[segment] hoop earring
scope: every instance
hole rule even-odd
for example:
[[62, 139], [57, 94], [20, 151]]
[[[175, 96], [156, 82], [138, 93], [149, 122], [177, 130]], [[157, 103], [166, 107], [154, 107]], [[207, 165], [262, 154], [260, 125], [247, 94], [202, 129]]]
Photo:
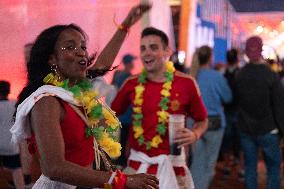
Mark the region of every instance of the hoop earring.
[[51, 67], [51, 71], [57, 76], [60, 81], [61, 79], [60, 74], [58, 72], [58, 66], [56, 64], [52, 64]]

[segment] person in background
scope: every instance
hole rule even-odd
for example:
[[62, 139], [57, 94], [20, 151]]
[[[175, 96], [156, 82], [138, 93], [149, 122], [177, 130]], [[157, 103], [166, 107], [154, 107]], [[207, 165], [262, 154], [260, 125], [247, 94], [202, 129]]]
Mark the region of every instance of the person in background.
[[[127, 159], [129, 155], [129, 146], [128, 142], [129, 128], [131, 124], [132, 119], [131, 118], [132, 112], [132, 108], [133, 107], [129, 106], [126, 112], [118, 117], [122, 125], [122, 127], [120, 131], [120, 142], [122, 146], [122, 153], [120, 157], [116, 160], [116, 164], [120, 166], [121, 166], [122, 169], [126, 167], [127, 163]], [[131, 76], [132, 76], [132, 71], [134, 67], [134, 61], [135, 61], [137, 57], [131, 54], [125, 54], [122, 59], [122, 61], [124, 68], [123, 70], [119, 70], [115, 72], [112, 82], [113, 85], [117, 87], [117, 90], [119, 90], [125, 81], [125, 80]]]
[[123, 70], [119, 70], [115, 71], [112, 81], [112, 84], [118, 88], [116, 89], [120, 89], [120, 88], [124, 82], [128, 77], [132, 75], [132, 73], [131, 73], [134, 67], [134, 61], [138, 58], [131, 54], [125, 54], [122, 59], [123, 66]]
[[[32, 155], [29, 153], [28, 149], [28, 145], [26, 140], [20, 144], [20, 154], [22, 166], [22, 170], [24, 175], [25, 188], [29, 188], [32, 187], [33, 183], [32, 182], [32, 167], [35, 178], [38, 178], [39, 176], [40, 171], [39, 162], [34, 163]], [[31, 48], [32, 50], [33, 43], [28, 43], [24, 45], [24, 51], [25, 63], [27, 64], [30, 58]], [[8, 183], [10, 187], [14, 187], [14, 183], [10, 182], [11, 183]]]
[[231, 91], [228, 85], [226, 80], [221, 73], [211, 68], [212, 61], [213, 55], [212, 49], [208, 46], [203, 46], [197, 49], [193, 57], [192, 68], [190, 74], [196, 79], [201, 91], [201, 96], [203, 100], [208, 113], [208, 129], [206, 133], [192, 146], [192, 161], [190, 169], [192, 173], [193, 179], [197, 189], [207, 189], [214, 175], [215, 171], [215, 165], [218, 157], [221, 144], [225, 128], [226, 123], [223, 108], [223, 104], [231, 101], [232, 97]]
[[258, 187], [257, 175], [258, 153], [258, 149], [262, 150], [264, 157], [264, 161], [267, 168], [267, 180], [266, 189], [280, 189], [281, 178], [280, 173], [281, 156], [280, 149], [280, 131], [283, 135], [284, 127], [284, 89], [280, 81], [278, 74], [271, 70], [262, 57], [262, 48], [263, 44], [261, 38], [257, 36], [253, 36], [247, 39], [245, 47], [245, 52], [250, 61], [237, 73], [236, 80], [236, 96], [239, 108], [238, 121], [237, 125], [240, 131], [241, 146], [244, 153], [245, 177], [245, 185], [246, 189], [257, 189]]
[[12, 145], [11, 140], [12, 136], [9, 130], [10, 130], [13, 124], [13, 114], [15, 110], [15, 103], [17, 102], [8, 99], [8, 96], [10, 92], [10, 83], [6, 81], [0, 81], [0, 162], [3, 167], [8, 169], [12, 174], [13, 180], [13, 186], [17, 189], [23, 189], [25, 188], [24, 184], [24, 180], [21, 163], [19, 151], [19, 146], [17, 145]]
[[[33, 187], [35, 189], [73, 189], [77, 186], [96, 188], [144, 188], [149, 189], [158, 188], [158, 181], [154, 176], [146, 174], [126, 175], [113, 168], [108, 157], [116, 157], [120, 155], [120, 144], [114, 140], [112, 134], [120, 125], [112, 110], [98, 99], [98, 92], [92, 89], [92, 84], [86, 77], [95, 78], [102, 75], [111, 70], [113, 62], [131, 26], [135, 24], [152, 6], [148, 4], [141, 4], [133, 7], [120, 25], [111, 39], [93, 64], [94, 57], [88, 54], [87, 45], [87, 36], [82, 29], [74, 24], [51, 26], [39, 34], [34, 43], [27, 66], [28, 76], [28, 82], [19, 95], [15, 123], [11, 130], [13, 143], [19, 143], [28, 138], [30, 151], [39, 158], [42, 174]], [[94, 162], [96, 170], [91, 169]]]
[[224, 176], [229, 176], [231, 172], [231, 165], [237, 166], [239, 180], [243, 180], [244, 175], [243, 166], [243, 155], [240, 148], [240, 139], [238, 130], [237, 125], [237, 114], [238, 110], [236, 96], [236, 75], [240, 69], [239, 66], [239, 54], [238, 50], [233, 48], [227, 51], [226, 55], [227, 61], [227, 67], [225, 71], [224, 75], [228, 82], [230, 88], [232, 92], [232, 97], [233, 97], [231, 102], [224, 105], [224, 109], [226, 117], [226, 126], [222, 146], [222, 150], [221, 150], [224, 162], [224, 167], [223, 172]]
[[144, 68], [141, 74], [128, 78], [118, 93], [112, 104], [112, 108], [119, 115], [125, 112], [128, 106], [132, 105], [133, 111], [132, 118], [132, 124], [129, 131], [129, 135], [128, 139], [131, 150], [128, 160], [128, 166], [124, 171], [131, 174], [138, 172], [145, 172], [155, 175], [159, 178], [160, 189], [192, 189], [194, 188], [191, 176], [186, 165], [185, 155], [184, 151], [179, 155], [170, 155], [170, 148], [168, 128], [169, 114], [182, 114], [186, 116], [191, 116], [195, 122], [192, 129], [184, 128], [178, 130], [176, 134], [175, 143], [182, 148], [196, 142], [207, 129], [207, 114], [197, 86], [192, 78], [187, 75], [175, 70], [172, 62], [168, 61], [171, 53], [168, 43], [168, 37], [164, 32], [156, 28], [148, 27], [142, 31], [140, 45], [140, 54]]

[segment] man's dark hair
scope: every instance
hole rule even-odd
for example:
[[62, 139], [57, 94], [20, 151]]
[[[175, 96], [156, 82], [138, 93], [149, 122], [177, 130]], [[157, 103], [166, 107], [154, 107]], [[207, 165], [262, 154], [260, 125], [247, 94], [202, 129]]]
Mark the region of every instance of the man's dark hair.
[[163, 42], [164, 47], [168, 47], [169, 40], [168, 37], [165, 32], [162, 31], [156, 28], [152, 27], [149, 27], [145, 28], [142, 32], [141, 38], [146, 37], [144, 36], [155, 35], [161, 38], [162, 44]]
[[8, 95], [10, 92], [10, 83], [7, 81], [1, 80], [0, 83], [0, 96], [4, 97], [8, 97]]
[[227, 62], [229, 65], [232, 65], [237, 63], [238, 61], [238, 50], [234, 48], [233, 48], [229, 50], [228, 50], [226, 54]]

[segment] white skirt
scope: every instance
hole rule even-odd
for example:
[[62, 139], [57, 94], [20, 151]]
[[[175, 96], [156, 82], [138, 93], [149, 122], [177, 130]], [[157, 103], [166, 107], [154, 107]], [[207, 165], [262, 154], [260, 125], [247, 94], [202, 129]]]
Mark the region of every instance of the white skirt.
[[32, 188], [33, 189], [74, 189], [77, 187], [75, 186], [74, 186], [67, 184], [61, 182], [55, 181], [50, 180], [49, 178], [43, 175], [41, 175], [39, 179], [36, 182]]

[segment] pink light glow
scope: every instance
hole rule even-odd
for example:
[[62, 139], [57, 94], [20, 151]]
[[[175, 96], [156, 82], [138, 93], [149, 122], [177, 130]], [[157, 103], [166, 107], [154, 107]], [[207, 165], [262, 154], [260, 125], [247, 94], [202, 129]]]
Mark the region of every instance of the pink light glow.
[[[0, 69], [0, 80], [8, 80], [11, 84], [11, 92], [10, 97], [15, 99], [25, 84], [26, 80], [26, 76], [23, 49], [24, 45], [29, 42], [32, 42], [43, 29], [56, 24], [65, 24], [74, 23], [83, 28], [88, 35], [90, 40], [88, 45], [91, 52], [96, 50], [101, 51], [112, 35], [115, 31], [116, 27], [113, 22], [113, 16], [116, 15], [116, 20], [119, 24], [125, 18], [128, 11], [131, 7], [139, 2], [139, 0], [130, 0], [126, 1], [122, 0], [105, 0], [101, 1], [89, 0], [47, 0], [33, 1], [11, 0], [2, 0], [0, 3], [0, 26], [0, 37], [2, 48], [0, 48], [0, 60], [1, 64]], [[126, 53], [132, 53], [139, 56], [139, 42], [141, 26], [138, 22], [131, 30], [131, 32], [125, 41], [114, 64], [115, 65], [119, 64], [122, 56]], [[134, 72], [138, 72], [141, 68], [141, 63], [138, 62]], [[108, 81], [112, 78], [112, 72], [105, 77]]]

